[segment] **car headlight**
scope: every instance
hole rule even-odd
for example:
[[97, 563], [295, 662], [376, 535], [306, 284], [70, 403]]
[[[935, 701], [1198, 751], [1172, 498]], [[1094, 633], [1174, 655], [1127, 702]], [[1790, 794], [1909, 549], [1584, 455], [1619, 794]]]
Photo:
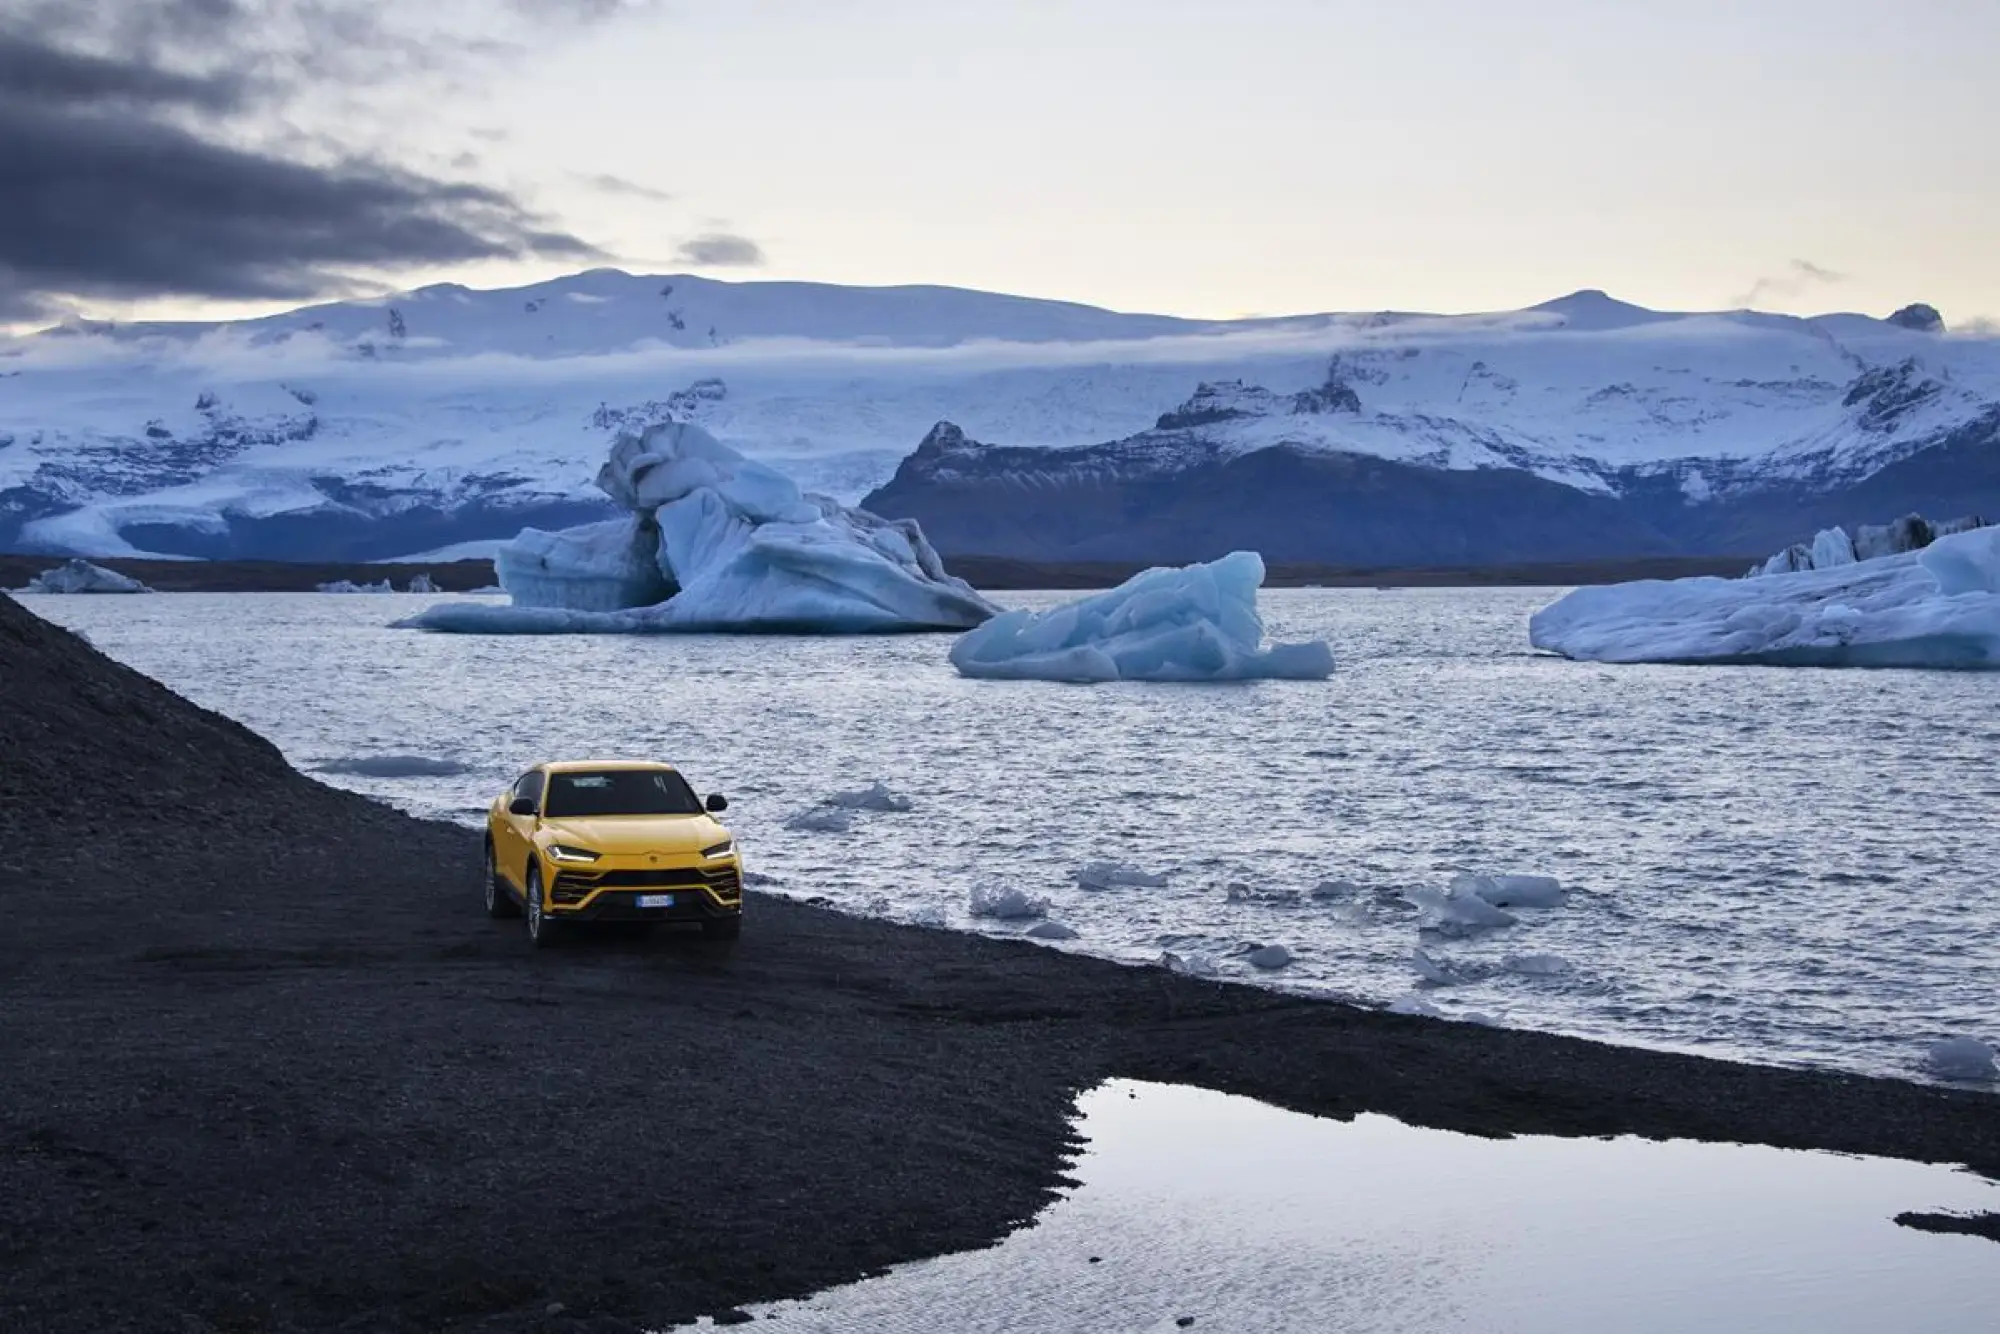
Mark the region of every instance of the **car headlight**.
[[705, 859], [718, 859], [731, 855], [735, 850], [735, 844], [733, 838], [701, 850], [701, 856]]
[[550, 844], [547, 849], [547, 854], [551, 860], [563, 863], [590, 863], [599, 859], [599, 853], [570, 845]]

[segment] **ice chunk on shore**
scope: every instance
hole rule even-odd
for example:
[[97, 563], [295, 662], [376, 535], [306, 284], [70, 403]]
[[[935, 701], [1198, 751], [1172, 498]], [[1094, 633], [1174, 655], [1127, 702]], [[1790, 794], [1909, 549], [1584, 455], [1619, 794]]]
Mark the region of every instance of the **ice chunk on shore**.
[[1451, 885], [1452, 893], [1457, 896], [1474, 895], [1497, 908], [1561, 906], [1567, 895], [1555, 877], [1521, 874], [1485, 874], [1461, 873], [1453, 878]]
[[1169, 971], [1187, 976], [1209, 978], [1219, 976], [1220, 968], [1213, 957], [1202, 953], [1180, 954], [1173, 951], [1163, 951], [1159, 960], [1160, 965]]
[[1958, 1081], [1985, 1082], [2000, 1078], [2000, 1066], [1996, 1065], [1995, 1049], [1991, 1046], [1970, 1036], [1956, 1035], [1930, 1044], [1926, 1054], [1926, 1065], [1931, 1073], [1941, 1078]]
[[1262, 945], [1250, 951], [1244, 956], [1247, 963], [1262, 970], [1279, 970], [1288, 966], [1295, 960], [1292, 952], [1282, 944]]
[[1264, 630], [1255, 599], [1265, 574], [1262, 558], [1253, 552], [1239, 551], [1207, 564], [1147, 570], [1113, 589], [1040, 613], [1008, 611], [961, 637], [951, 648], [951, 662], [963, 676], [1089, 683], [1115, 681], [1196, 682], [1269, 678], [1324, 679], [1334, 670], [1331, 650], [1322, 642], [1263, 647]]
[[825, 799], [821, 804], [846, 810], [897, 813], [909, 812], [914, 807], [911, 799], [892, 790], [880, 780], [875, 780], [866, 788], [835, 793]]
[[1707, 578], [1641, 582], [1578, 589], [1532, 616], [1531, 644], [1574, 659], [1608, 662], [1760, 663], [1773, 665], [1950, 668], [2000, 668], [2000, 528], [1983, 528], [1943, 537], [1920, 550], [1816, 570], [1742, 580]]
[[494, 560], [501, 584], [514, 596], [511, 608], [447, 603], [400, 623], [410, 628], [489, 632], [510, 628], [532, 633], [626, 633], [672, 631], [734, 631], [849, 633], [968, 628], [989, 619], [997, 609], [963, 581], [950, 575], [914, 520], [888, 520], [822, 496], [803, 494], [784, 474], [745, 458], [695, 425], [669, 422], [619, 436], [597, 478], [597, 487], [633, 513], [626, 518], [550, 533], [529, 529], [499, 549]]
[[154, 591], [142, 582], [82, 559], [71, 559], [61, 566], [53, 567], [32, 578], [20, 591], [31, 594], [118, 594], [149, 593]]
[[1014, 920], [1045, 916], [1051, 905], [1046, 897], [1032, 896], [1017, 888], [994, 885], [977, 885], [970, 892], [968, 905], [970, 916]]
[[1105, 890], [1122, 887], [1135, 887], [1154, 888], [1164, 887], [1168, 882], [1166, 875], [1148, 873], [1134, 866], [1104, 861], [1088, 863], [1076, 873], [1077, 884], [1087, 890]]
[[470, 772], [470, 766], [456, 760], [412, 754], [380, 754], [335, 758], [317, 766], [319, 772], [332, 774], [384, 778], [435, 777], [457, 776]]
[[1426, 998], [1413, 992], [1391, 1000], [1385, 1007], [1389, 1013], [1412, 1016], [1439, 1018], [1445, 1017], [1438, 1006]]
[[1078, 938], [1078, 932], [1062, 923], [1052, 920], [1040, 921], [1026, 930], [1025, 935], [1032, 938], [1048, 940], [1071, 940]]

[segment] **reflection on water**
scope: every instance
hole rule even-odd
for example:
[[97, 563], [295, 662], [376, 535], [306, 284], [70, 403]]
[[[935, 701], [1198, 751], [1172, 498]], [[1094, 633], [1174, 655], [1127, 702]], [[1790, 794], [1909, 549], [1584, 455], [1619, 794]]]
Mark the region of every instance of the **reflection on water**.
[[1904, 1210], [2000, 1210], [2000, 1187], [1963, 1172], [1891, 1161], [1728, 1145], [1536, 1138], [1495, 1141], [1409, 1127], [1375, 1115], [1342, 1124], [1203, 1090], [1116, 1080], [1082, 1098], [1080, 1187], [999, 1247], [913, 1264], [887, 1276], [757, 1311], [789, 1334], [885, 1331], [968, 1334], [1140, 1334], [1147, 1331], [1533, 1332], [1537, 1334], [1828, 1331], [1983, 1334], [2000, 1328], [2000, 1248], [1985, 1239], [1917, 1232], [1891, 1222]]

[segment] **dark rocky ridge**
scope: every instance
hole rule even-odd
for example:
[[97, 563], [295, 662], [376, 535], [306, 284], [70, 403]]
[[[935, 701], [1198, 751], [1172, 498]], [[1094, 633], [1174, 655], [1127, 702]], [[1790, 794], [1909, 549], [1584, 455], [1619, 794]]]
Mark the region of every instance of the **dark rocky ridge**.
[[1473, 1133], [1684, 1136], [1901, 1156], [2000, 1173], [2000, 1120], [1991, 1097], [1866, 1078], [1769, 1069], [1372, 1012], [1081, 958], [1024, 944], [857, 920], [781, 899], [753, 898], [746, 937], [732, 953], [693, 939], [597, 939], [539, 955], [477, 908], [477, 838], [314, 783], [242, 727], [193, 706], [0, 596], [0, 894], [9, 926], [0, 941], [0, 1329], [28, 1331], [632, 1331], [837, 1283], [901, 1260], [992, 1242], [1060, 1187], [1073, 1093], [1109, 1075], [1192, 1082], [1330, 1116], [1370, 1111]]
[[[1283, 419], [1307, 412], [1350, 412], [1346, 397], [1321, 408], [1327, 394], [1354, 395], [1335, 369], [1328, 387], [1286, 400], [1241, 382], [1206, 384], [1148, 432], [1105, 444], [1058, 450], [982, 444], [948, 421], [937, 425], [862, 506], [886, 516], [915, 518], [943, 554], [1045, 562], [1106, 561], [1186, 563], [1249, 547], [1276, 562], [1375, 567], [1612, 560], [1776, 549], [1820, 528], [1871, 523], [1886, 514], [2000, 509], [2000, 404], [1930, 434], [1918, 448], [1867, 462], [1833, 457], [1801, 460], [1799, 477], [1766, 477], [1730, 460], [1604, 470], [1605, 491], [1586, 490], [1543, 478], [1521, 466], [1457, 469], [1284, 443], [1241, 453], [1227, 447], [1226, 428], [1245, 414]], [[1911, 361], [1857, 375], [1844, 398], [1856, 431], [1873, 440], [1935, 401], [1944, 388]], [[1691, 481], [1709, 498], [1689, 501]]]

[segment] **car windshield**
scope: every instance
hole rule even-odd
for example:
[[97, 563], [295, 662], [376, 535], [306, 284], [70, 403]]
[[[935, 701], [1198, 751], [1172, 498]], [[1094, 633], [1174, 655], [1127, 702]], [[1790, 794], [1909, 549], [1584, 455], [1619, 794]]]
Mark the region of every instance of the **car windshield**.
[[703, 807], [693, 791], [679, 773], [670, 770], [605, 770], [550, 773], [543, 814], [548, 817], [699, 814]]

